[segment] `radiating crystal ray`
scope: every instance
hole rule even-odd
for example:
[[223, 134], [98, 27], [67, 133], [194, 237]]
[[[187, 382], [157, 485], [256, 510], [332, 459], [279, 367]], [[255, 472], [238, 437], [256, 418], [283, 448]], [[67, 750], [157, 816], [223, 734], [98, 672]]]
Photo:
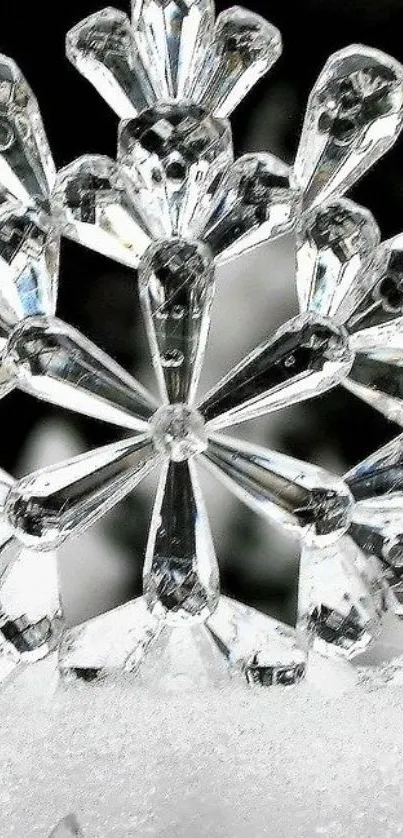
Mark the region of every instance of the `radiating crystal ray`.
[[69, 815], [60, 822], [50, 834], [49, 838], [83, 838], [83, 833], [81, 829], [75, 816], [73, 815]]
[[380, 240], [380, 231], [369, 211], [348, 200], [339, 198], [326, 201], [302, 215], [297, 226], [297, 287], [301, 311], [311, 310], [323, 315], [331, 317], [338, 323], [343, 324], [365, 294], [369, 281], [375, 250]]
[[403, 68], [397, 61], [380, 51], [361, 45], [351, 45], [337, 52], [330, 57], [318, 79], [309, 98], [303, 130], [295, 164], [295, 172], [298, 184], [305, 192], [305, 206], [311, 205], [334, 195], [343, 195], [364, 174], [366, 170], [394, 144], [402, 127], [403, 107]]
[[347, 535], [334, 544], [323, 549], [304, 547], [301, 556], [299, 583], [298, 614], [297, 628], [311, 645], [323, 654], [340, 654], [350, 659], [361, 653], [376, 640], [382, 630], [382, 621], [390, 606], [388, 589], [381, 566], [375, 558], [366, 556]]
[[345, 475], [344, 479], [357, 502], [375, 498], [381, 499], [392, 494], [403, 492], [403, 435], [400, 435], [372, 454], [353, 468]]
[[216, 608], [219, 597], [219, 578], [216, 558], [206, 512], [193, 461], [175, 462], [171, 461], [162, 473], [152, 518], [144, 568], [143, 585], [144, 594], [151, 611], [171, 624], [185, 622], [203, 622]]
[[347, 487], [342, 480], [318, 467], [270, 450], [224, 436], [212, 436], [201, 460], [239, 499], [261, 515], [282, 526], [308, 544], [326, 545], [340, 538], [347, 530], [350, 522], [353, 499]]
[[140, 294], [153, 361], [163, 400], [172, 403], [188, 403], [193, 401], [200, 375], [210, 326], [210, 313], [214, 294], [215, 278], [213, 261], [209, 249], [204, 244], [180, 239], [173, 239], [156, 243], [149, 248], [139, 266], [139, 282]]
[[139, 208], [145, 215], [149, 227], [153, 232], [155, 238], [174, 236], [198, 236], [208, 216], [215, 187], [221, 176], [233, 159], [232, 135], [228, 121], [215, 119], [204, 108], [189, 102], [159, 103], [141, 114], [137, 119], [122, 123], [119, 138], [119, 160], [129, 174], [138, 194]]
[[49, 210], [49, 195], [53, 186], [56, 172], [36, 99], [20, 70], [14, 62], [4, 55], [0, 55], [0, 183], [5, 190], [26, 205], [36, 205]]
[[152, 241], [152, 235], [145, 220], [146, 214], [141, 213], [138, 206], [138, 190], [134, 183], [130, 182], [118, 165], [108, 157], [92, 155], [82, 157], [74, 161], [59, 172], [53, 198], [54, 217], [62, 233], [77, 242], [131, 267], [137, 268], [139, 260]]
[[32, 317], [25, 320], [12, 332], [6, 348], [5, 363], [14, 374], [16, 385], [22, 390], [51, 403], [132, 430], [144, 430], [148, 420], [156, 408], [154, 400], [142, 386], [105, 353], [71, 326], [56, 318]]
[[35, 546], [42, 550], [52, 549], [73, 534], [80, 534], [111, 509], [140, 483], [160, 461], [160, 455], [156, 452], [148, 435], [144, 434], [111, 444], [65, 461], [60, 464], [42, 469], [17, 481], [7, 497], [5, 512], [17, 538], [27, 546]]
[[156, 99], [148, 73], [148, 65], [143, 63], [140, 56], [134, 33], [127, 15], [113, 8], [107, 8], [89, 16], [68, 32], [66, 42], [66, 54], [70, 61], [94, 87], [121, 119], [131, 118], [149, 105]]
[[283, 407], [315, 396], [337, 385], [349, 373], [353, 360], [344, 329], [336, 326], [329, 320], [309, 313], [292, 319], [279, 329], [272, 338], [256, 348], [218, 383], [204, 398], [198, 409], [205, 418], [208, 432], [260, 416]]
[[215, 12], [213, 0], [170, 0], [162, 2], [158, 0], [133, 0], [133, 23], [136, 38], [143, 61], [149, 72], [153, 85], [156, 100], [185, 98], [192, 99], [191, 90], [199, 75], [205, 54], [211, 47], [213, 36]]
[[210, 111], [221, 117], [229, 116], [252, 88], [270, 69], [282, 53], [282, 40], [278, 29], [258, 15], [240, 7], [236, 6], [222, 12], [217, 18], [212, 49], [206, 51], [204, 65], [199, 76], [195, 81], [190, 92], [190, 98], [203, 104]]
[[217, 263], [224, 263], [255, 247], [292, 229], [300, 203], [300, 195], [298, 190], [293, 187], [292, 174], [288, 166], [272, 155], [263, 153], [247, 154], [237, 160], [229, 167], [217, 189], [202, 238], [209, 244], [216, 258]]
[[306, 668], [306, 656], [304, 648], [300, 645], [294, 630], [287, 626], [249, 607], [221, 595], [216, 611], [205, 623], [233, 674], [241, 674], [251, 686], [267, 687], [275, 685], [286, 686], [297, 683], [303, 678]]
[[354, 363], [348, 378], [342, 383], [348, 390], [384, 415], [390, 420], [403, 426], [403, 340], [402, 342], [402, 350], [390, 349], [379, 350], [368, 355], [357, 353]]

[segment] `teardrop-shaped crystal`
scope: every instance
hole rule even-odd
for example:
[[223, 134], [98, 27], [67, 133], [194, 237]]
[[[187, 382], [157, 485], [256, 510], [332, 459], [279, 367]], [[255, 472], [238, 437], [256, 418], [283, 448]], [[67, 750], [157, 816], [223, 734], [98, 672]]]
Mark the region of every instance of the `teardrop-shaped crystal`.
[[390, 420], [403, 426], [403, 339], [402, 341], [402, 349], [386, 348], [367, 355], [359, 353], [355, 356], [355, 361], [348, 377], [343, 384], [348, 390], [384, 415]]
[[297, 287], [301, 311], [310, 310], [329, 317], [342, 324], [360, 301], [368, 283], [368, 275], [375, 249], [380, 242], [380, 232], [370, 212], [347, 199], [334, 199], [323, 203], [302, 215], [297, 228]]
[[159, 103], [143, 113], [136, 119], [123, 123], [120, 129], [118, 157], [134, 184], [138, 197], [138, 206], [155, 238], [175, 236], [198, 236], [204, 225], [209, 213], [215, 184], [233, 159], [232, 135], [228, 121], [216, 119], [200, 106], [187, 102]]
[[59, 650], [59, 671], [66, 682], [76, 681], [93, 682], [114, 673], [135, 672], [141, 664], [152, 643], [158, 636], [161, 630], [161, 623], [151, 612], [142, 596], [133, 601], [72, 628], [65, 632]]
[[356, 352], [367, 352], [375, 350], [392, 349], [403, 358], [403, 234], [401, 234], [389, 240], [382, 243], [375, 252], [370, 271], [367, 272], [366, 280], [362, 287], [360, 297], [354, 300], [355, 306], [345, 325], [351, 336], [351, 344]]
[[114, 8], [107, 8], [89, 16], [68, 32], [66, 42], [66, 53], [68, 58], [79, 71], [94, 87], [121, 119], [131, 118], [149, 105], [156, 99], [148, 74], [148, 64], [142, 62], [128, 16]]
[[6, 363], [14, 374], [17, 386], [24, 391], [61, 407], [133, 430], [144, 430], [156, 406], [152, 398], [142, 386], [107, 355], [72, 327], [56, 318], [26, 318], [11, 334], [7, 347]]
[[292, 187], [292, 179], [289, 167], [273, 155], [263, 153], [247, 154], [236, 160], [225, 174], [215, 194], [211, 212], [202, 237], [210, 246], [219, 264], [228, 261], [270, 239], [287, 232], [293, 225], [300, 203], [299, 191]]
[[306, 670], [306, 655], [304, 650], [299, 644], [295, 631], [288, 626], [275, 620], [252, 608], [225, 597], [221, 596], [216, 610], [206, 624], [219, 649], [224, 656], [231, 670], [242, 674], [250, 685], [266, 687], [277, 685], [287, 686], [296, 683], [302, 679]]
[[153, 361], [163, 400], [171, 403], [180, 402], [192, 402], [197, 388], [203, 361], [210, 324], [210, 312], [214, 294], [215, 280], [213, 261], [209, 250], [203, 243], [176, 239], [156, 243], [149, 248], [139, 266], [139, 282], [140, 294]]
[[260, 78], [266, 74], [281, 55], [282, 49], [281, 35], [277, 29], [263, 18], [246, 9], [236, 6], [222, 12], [217, 18], [214, 34], [214, 41], [210, 50], [206, 50], [204, 65], [191, 90], [190, 97], [193, 101], [202, 102], [205, 107], [217, 116], [226, 117], [230, 115]]
[[81, 157], [59, 172], [53, 198], [54, 216], [63, 234], [85, 246], [136, 269], [140, 258], [152, 241], [152, 235], [147, 226], [145, 219], [146, 213], [141, 213], [137, 206], [137, 191], [124, 174], [116, 163], [107, 157], [93, 155]]
[[16, 663], [28, 663], [36, 661], [44, 657], [56, 648], [59, 642], [63, 626], [59, 592], [57, 558], [55, 553], [50, 551], [45, 553], [24, 547], [13, 537], [0, 548], [0, 635], [2, 642], [13, 656]]
[[38, 213], [13, 200], [6, 200], [0, 204], [0, 342], [7, 338], [11, 330], [24, 318], [34, 315], [54, 315], [57, 295], [60, 244], [58, 235], [40, 218]]
[[156, 100], [186, 98], [195, 100], [191, 93], [192, 85], [198, 77], [205, 54], [211, 49], [214, 25], [214, 0], [133, 0], [133, 25], [135, 29], [135, 35], [144, 64], [147, 68], [152, 80]]
[[295, 172], [298, 184], [305, 192], [305, 206], [322, 201], [332, 195], [342, 195], [364, 174], [367, 169], [393, 145], [402, 127], [403, 109], [403, 68], [397, 61], [380, 51], [360, 45], [352, 45], [341, 50], [330, 57], [318, 79], [309, 98], [304, 125], [295, 165]]
[[49, 195], [53, 186], [56, 172], [36, 99], [20, 70], [14, 62], [4, 55], [0, 55], [0, 185], [24, 204], [37, 205], [49, 210]]
[[164, 470], [160, 481], [152, 519], [144, 569], [143, 585], [145, 598], [152, 612], [170, 622], [194, 621], [203, 622], [216, 608], [219, 597], [219, 578], [216, 558], [209, 525], [193, 462], [171, 462]]
[[357, 502], [367, 500], [371, 498], [383, 498], [392, 494], [401, 493], [403, 498], [403, 435], [400, 435], [358, 464], [345, 475], [344, 479]]
[[361, 653], [378, 637], [382, 628], [382, 619], [388, 609], [388, 589], [383, 578], [382, 568], [375, 558], [365, 556], [349, 537], [345, 537], [324, 549], [304, 547], [302, 551], [299, 582], [298, 628], [322, 654], [341, 654], [348, 658], [352, 658]]
[[352, 496], [343, 481], [320, 468], [273, 451], [223, 436], [213, 436], [202, 459], [205, 464], [241, 500], [257, 512], [302, 538], [307, 544], [325, 545], [336, 540], [345, 533], [351, 520]]
[[43, 550], [51, 549], [73, 534], [80, 534], [111, 509], [137, 486], [157, 464], [161, 458], [155, 449], [148, 435], [141, 435], [108, 445], [41, 470], [19, 480], [11, 490], [6, 502], [6, 513], [17, 538], [26, 546], [36, 546]]
[[209, 431], [214, 430], [254, 418], [320, 394], [337, 385], [349, 373], [353, 360], [345, 330], [336, 326], [329, 320], [309, 313], [292, 319], [279, 329], [272, 338], [256, 348], [219, 382], [217, 386], [206, 395], [198, 409], [204, 417]]
[[69, 815], [61, 821], [51, 833], [49, 838], [83, 838], [83, 834], [76, 818], [74, 815]]

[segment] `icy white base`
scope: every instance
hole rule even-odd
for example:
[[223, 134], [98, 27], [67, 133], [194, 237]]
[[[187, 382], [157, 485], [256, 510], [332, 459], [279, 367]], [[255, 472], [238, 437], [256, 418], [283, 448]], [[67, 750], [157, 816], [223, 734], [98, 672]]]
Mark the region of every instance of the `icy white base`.
[[56, 822], [70, 812], [76, 812], [86, 838], [152, 838], [313, 838], [322, 835], [338, 838], [383, 838], [403, 834], [403, 798], [400, 790], [403, 771], [402, 684], [395, 672], [395, 681], [378, 688], [375, 682], [357, 687], [357, 674], [346, 664], [329, 664], [316, 657], [307, 680], [294, 687], [251, 690], [235, 683], [221, 689], [207, 687], [183, 692], [150, 691], [126, 680], [56, 688], [52, 660], [44, 661], [7, 686], [1, 694], [0, 833], [5, 838], [47, 838]]

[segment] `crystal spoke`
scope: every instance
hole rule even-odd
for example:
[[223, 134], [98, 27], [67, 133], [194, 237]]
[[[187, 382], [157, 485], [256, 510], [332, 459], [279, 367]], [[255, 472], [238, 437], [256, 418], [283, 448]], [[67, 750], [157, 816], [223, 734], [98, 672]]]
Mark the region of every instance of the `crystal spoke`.
[[322, 201], [332, 195], [343, 195], [394, 143], [402, 127], [403, 107], [403, 68], [398, 62], [380, 51], [363, 46], [354, 45], [344, 48], [330, 57], [318, 79], [309, 98], [303, 130], [295, 165], [295, 172], [298, 184], [305, 192], [305, 206]]
[[382, 568], [376, 559], [365, 556], [349, 537], [345, 537], [325, 549], [303, 547], [301, 558], [299, 583], [298, 628], [320, 653], [339, 654], [351, 659], [363, 652], [381, 634], [382, 620], [389, 608], [388, 591]]
[[54, 217], [64, 235], [94, 250], [131, 267], [137, 268], [139, 260], [152, 241], [152, 236], [145, 221], [146, 213], [142, 214], [138, 205], [138, 191], [134, 183], [130, 182], [118, 165], [107, 157], [93, 155], [79, 158], [59, 172], [53, 198]]
[[51, 403], [131, 430], [144, 430], [148, 420], [156, 408], [154, 400], [140, 384], [107, 355], [72, 327], [57, 318], [28, 318], [19, 325], [10, 336], [7, 347], [6, 365], [14, 372], [16, 385], [22, 390]]
[[223, 436], [213, 436], [201, 460], [242, 501], [259, 514], [280, 525], [309, 544], [324, 545], [336, 540], [347, 531], [351, 518], [352, 496], [343, 481], [320, 468], [273, 451]]
[[336, 322], [343, 324], [360, 301], [367, 288], [374, 251], [380, 240], [380, 232], [370, 212], [354, 203], [345, 199], [333, 199], [322, 204], [303, 214], [297, 229], [297, 287], [301, 311], [311, 310], [325, 316], [332, 317]]
[[217, 563], [206, 512], [193, 461], [179, 463], [171, 461], [166, 467], [161, 477], [152, 519], [144, 569], [144, 595], [152, 612], [172, 623], [186, 621], [204, 621], [216, 608], [219, 597], [219, 580]]
[[26, 205], [36, 204], [46, 210], [49, 209], [49, 195], [54, 183], [55, 169], [36, 99], [21, 72], [15, 63], [4, 55], [0, 55], [0, 184], [12, 195]]
[[142, 435], [111, 444], [68, 460], [60, 464], [42, 469], [16, 482], [6, 501], [6, 512], [16, 537], [26, 546], [36, 546], [43, 550], [52, 549], [70, 536], [80, 534], [110, 510], [139, 484], [161, 460], [148, 435]]
[[214, 23], [214, 0], [149, 0], [133, 0], [133, 24], [137, 41], [144, 65], [148, 68], [152, 81], [156, 100], [185, 98], [192, 99], [191, 92], [192, 84], [199, 74], [205, 53], [209, 49], [213, 37]]
[[203, 69], [191, 89], [190, 97], [194, 101], [201, 101], [208, 110], [221, 117], [229, 116], [252, 88], [270, 69], [280, 56], [282, 51], [281, 35], [277, 29], [260, 16], [240, 7], [234, 7], [224, 11], [218, 16], [215, 27], [212, 49], [206, 53]]
[[235, 161], [225, 174], [214, 198], [212, 209], [202, 237], [210, 246], [219, 263], [226, 262], [255, 247], [262, 243], [287, 232], [293, 225], [300, 202], [299, 192], [292, 186], [289, 167], [277, 158], [269, 154], [247, 154]]
[[144, 112], [137, 119], [122, 123], [120, 131], [118, 157], [133, 182], [138, 198], [138, 206], [145, 215], [147, 223], [155, 238], [163, 238], [171, 236], [197, 236], [206, 222], [210, 209], [215, 185], [233, 159], [232, 135], [228, 121], [216, 119], [198, 105], [180, 102], [167, 104], [161, 103]]
[[306, 671], [306, 654], [299, 644], [295, 632], [289, 627], [249, 607], [228, 598], [221, 596], [216, 610], [206, 624], [220, 651], [233, 671], [237, 671], [244, 676], [249, 684], [263, 687], [294, 684], [301, 680]]
[[288, 321], [271, 339], [255, 349], [219, 382], [217, 386], [207, 394], [199, 408], [207, 423], [208, 430], [214, 430], [254, 418], [278, 409], [313, 397], [337, 385], [349, 373], [353, 360], [345, 332], [326, 319], [306, 314]]
[[66, 54], [70, 61], [78, 70], [96, 89], [102, 97], [121, 119], [131, 118], [155, 101], [155, 95], [148, 75], [147, 66], [142, 62], [128, 16], [113, 8], [107, 8], [86, 18], [69, 31], [66, 41]]
[[83, 838], [83, 834], [79, 825], [74, 815], [70, 815], [63, 819], [50, 834], [49, 838]]
[[403, 435], [399, 436], [358, 464], [345, 475], [344, 479], [357, 502], [365, 501], [371, 498], [383, 498], [394, 493], [403, 493]]
[[213, 262], [208, 249], [201, 243], [177, 239], [157, 243], [148, 250], [139, 266], [139, 278], [140, 294], [153, 361], [163, 400], [172, 403], [192, 403], [196, 392], [202, 366], [210, 324], [210, 314], [214, 293], [215, 280]]

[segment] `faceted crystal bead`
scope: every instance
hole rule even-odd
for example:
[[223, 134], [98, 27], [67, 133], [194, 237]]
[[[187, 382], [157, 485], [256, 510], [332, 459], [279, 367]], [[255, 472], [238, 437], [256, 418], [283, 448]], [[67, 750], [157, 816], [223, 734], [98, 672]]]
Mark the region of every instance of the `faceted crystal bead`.
[[213, 436], [210, 441], [202, 460], [217, 477], [245, 503], [258, 513], [281, 525], [308, 544], [325, 545], [333, 542], [345, 533], [351, 520], [352, 496], [343, 481], [320, 468], [294, 459], [285, 455], [223, 436]]
[[343, 383], [347, 389], [372, 407], [378, 410], [390, 420], [403, 426], [403, 340], [402, 349], [388, 348], [379, 350], [369, 355], [358, 353], [349, 376]]
[[22, 74], [16, 64], [4, 55], [0, 55], [0, 184], [12, 195], [24, 204], [37, 205], [49, 210], [48, 198], [55, 180], [55, 169], [36, 99]]
[[216, 184], [233, 159], [232, 137], [229, 123], [210, 116], [207, 111], [193, 103], [160, 103], [140, 115], [137, 119], [121, 124], [118, 155], [121, 163], [132, 179], [138, 198], [138, 206], [155, 238], [175, 236], [197, 236], [203, 227], [211, 206], [212, 196]]
[[216, 610], [206, 625], [233, 673], [239, 672], [245, 677], [248, 684], [265, 687], [276, 685], [286, 686], [297, 683], [303, 678], [306, 668], [306, 654], [300, 645], [293, 629], [249, 607], [228, 598], [221, 596]]
[[36, 546], [43, 550], [52, 549], [73, 534], [80, 534], [111, 509], [137, 486], [143, 478], [147, 476], [160, 460], [148, 436], [142, 435], [111, 444], [34, 473], [16, 482], [6, 501], [6, 513], [17, 538], [27, 546]]
[[196, 410], [192, 410], [188, 405], [179, 403], [161, 407], [154, 415], [150, 421], [149, 425], [154, 444], [157, 450], [175, 462], [182, 462], [205, 450], [207, 446], [207, 438], [205, 430], [203, 417]]
[[228, 117], [259, 79], [267, 73], [282, 53], [282, 42], [280, 33], [275, 27], [258, 15], [236, 6], [221, 13], [217, 18], [212, 49], [206, 50], [204, 64], [201, 73], [192, 86], [190, 97], [193, 101], [201, 102], [210, 111], [221, 117]]
[[334, 199], [323, 203], [302, 215], [297, 230], [297, 287], [301, 311], [311, 310], [323, 315], [331, 317], [338, 323], [343, 323], [362, 298], [368, 284], [368, 275], [375, 249], [380, 242], [380, 232], [370, 212], [346, 199]]
[[59, 238], [55, 232], [40, 220], [38, 213], [13, 200], [6, 200], [0, 204], [0, 342], [7, 338], [11, 330], [22, 320], [31, 315], [54, 314], [56, 304], [60, 245]]
[[112, 8], [107, 8], [88, 17], [73, 28], [67, 35], [66, 44], [67, 57], [78, 70], [96, 89], [121, 119], [131, 118], [156, 100], [148, 74], [148, 64], [142, 62], [129, 19], [124, 13]]
[[60, 822], [52, 832], [48, 838], [83, 838], [83, 834], [76, 819], [74, 815], [69, 815]]
[[247, 154], [235, 161], [225, 174], [216, 192], [211, 212], [202, 237], [210, 246], [219, 263], [228, 261], [270, 239], [287, 232], [293, 225], [300, 202], [299, 193], [293, 186], [289, 167], [271, 154]]
[[13, 375], [17, 386], [22, 390], [56, 405], [132, 430], [145, 430], [147, 421], [153, 413], [156, 405], [147, 391], [115, 362], [77, 331], [57, 318], [33, 317], [25, 319], [11, 334], [6, 349], [5, 364]]
[[309, 313], [292, 319], [279, 329], [272, 338], [255, 349], [219, 382], [217, 386], [207, 394], [198, 408], [204, 417], [209, 431], [214, 430], [254, 418], [322, 393], [338, 384], [349, 373], [353, 358], [344, 329], [336, 326], [329, 320]]
[[135, 29], [135, 35], [144, 64], [147, 68], [152, 80], [156, 100], [185, 98], [194, 99], [191, 95], [192, 84], [198, 77], [205, 54], [209, 49], [213, 37], [214, 21], [214, 0], [133, 0], [133, 25]]
[[153, 361], [163, 400], [171, 402], [192, 402], [197, 388], [204, 356], [210, 324], [210, 314], [214, 293], [214, 267], [209, 249], [201, 243], [176, 239], [155, 243], [146, 253], [139, 267], [139, 282], [140, 294]]
[[321, 653], [328, 654], [338, 653], [350, 659], [363, 652], [381, 634], [382, 620], [389, 607], [387, 586], [384, 581], [382, 568], [375, 558], [365, 556], [349, 537], [344, 537], [334, 544], [324, 549], [303, 548], [301, 558], [299, 585], [298, 628]]
[[53, 198], [54, 216], [63, 234], [94, 250], [131, 267], [137, 268], [139, 260], [152, 241], [152, 235], [148, 228], [144, 219], [146, 214], [139, 211], [137, 190], [114, 161], [102, 156], [86, 156], [78, 159], [59, 172]]
[[355, 45], [344, 48], [330, 57], [318, 79], [310, 96], [301, 139], [295, 165], [295, 172], [298, 184], [305, 190], [305, 206], [322, 201], [332, 195], [340, 195], [347, 191], [364, 172], [393, 145], [401, 129], [403, 112], [403, 67], [396, 61], [378, 50]]
[[146, 554], [143, 583], [144, 594], [150, 609], [156, 616], [164, 618], [170, 623], [191, 622], [203, 622], [216, 608], [219, 597], [219, 580], [217, 562], [204, 503], [192, 461], [184, 462], [171, 461], [162, 474], [153, 514]]

